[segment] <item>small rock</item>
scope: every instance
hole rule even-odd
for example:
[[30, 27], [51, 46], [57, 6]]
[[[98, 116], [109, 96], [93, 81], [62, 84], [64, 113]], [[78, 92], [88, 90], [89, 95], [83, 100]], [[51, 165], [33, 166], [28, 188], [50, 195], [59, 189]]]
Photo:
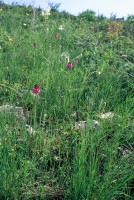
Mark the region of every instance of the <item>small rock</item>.
[[95, 120], [92, 120], [90, 121], [92, 128], [97, 128], [99, 126], [99, 122]]
[[[10, 105], [2, 105], [4, 106], [0, 106], [0, 112], [7, 112], [11, 115], [15, 115], [17, 117], [19, 124], [20, 124], [25, 121], [26, 121], [24, 115], [23, 108], [22, 107], [18, 107]], [[30, 134], [35, 133], [34, 129], [29, 125], [28, 126], [26, 123], [26, 128], [27, 132], [32, 133]], [[8, 126], [5, 127], [8, 129]]]
[[2, 112], [6, 112], [6, 111], [10, 113], [12, 116], [12, 114], [16, 116], [18, 119], [22, 121], [23, 120], [24, 122], [25, 119], [23, 109], [22, 107], [17, 107], [9, 105], [2, 105], [4, 106], [0, 106], [0, 111]]
[[128, 156], [126, 155], [131, 154], [133, 149], [130, 150], [126, 147], [122, 145], [123, 146], [119, 146], [118, 148], [118, 152], [120, 155], [121, 156]]
[[78, 121], [80, 122], [75, 122], [75, 128], [78, 130], [85, 130], [86, 126], [86, 121]]
[[101, 115], [99, 117], [102, 119], [112, 119], [115, 115], [115, 114], [111, 112], [106, 112], [108, 113], [101, 113]]
[[[78, 121], [80, 122], [75, 122], [75, 128], [78, 130], [85, 130], [86, 128], [86, 121]], [[90, 120], [89, 123], [91, 128], [97, 128], [99, 126], [99, 122], [95, 120]]]

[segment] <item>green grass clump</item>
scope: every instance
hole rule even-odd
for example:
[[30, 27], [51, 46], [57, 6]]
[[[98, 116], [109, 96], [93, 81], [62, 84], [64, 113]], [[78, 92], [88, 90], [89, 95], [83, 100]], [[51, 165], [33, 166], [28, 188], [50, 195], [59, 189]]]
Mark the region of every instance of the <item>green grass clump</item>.
[[[72, 16], [65, 12], [61, 13], [54, 9], [51, 12], [50, 16], [41, 16], [41, 9], [37, 9], [34, 16], [32, 7], [28, 7], [16, 5], [11, 6], [0, 3], [2, 9], [0, 13], [1, 32], [0, 33], [0, 63], [1, 67], [0, 76], [0, 184], [0, 199], [6, 199], [15, 200], [22, 199], [26, 200], [41, 199], [94, 200], [132, 200], [134, 196], [133, 190], [134, 174], [133, 152], [134, 146], [133, 140], [134, 120], [134, 111], [133, 107], [134, 101], [134, 84], [133, 49], [132, 20], [120, 21], [113, 22], [112, 20], [100, 16], [96, 17], [94, 12], [85, 12], [77, 17]], [[41, 91], [37, 94], [32, 94], [32, 90], [37, 83]], [[71, 70], [67, 66], [69, 61], [72, 65]], [[63, 30], [59, 30], [62, 24]]]

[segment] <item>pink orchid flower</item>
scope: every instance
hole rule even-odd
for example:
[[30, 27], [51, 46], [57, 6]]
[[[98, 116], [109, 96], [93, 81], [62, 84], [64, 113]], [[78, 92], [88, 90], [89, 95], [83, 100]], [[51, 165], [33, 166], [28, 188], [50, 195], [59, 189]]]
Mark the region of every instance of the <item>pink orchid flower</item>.
[[67, 64], [67, 68], [70, 69], [71, 69], [73, 65], [72, 62], [68, 62]]
[[34, 95], [40, 94], [41, 91], [38, 85], [39, 84], [35, 84], [33, 89], [32, 90], [32, 94], [36, 94]]
[[59, 36], [59, 34], [57, 33], [53, 36], [56, 38], [60, 37]]

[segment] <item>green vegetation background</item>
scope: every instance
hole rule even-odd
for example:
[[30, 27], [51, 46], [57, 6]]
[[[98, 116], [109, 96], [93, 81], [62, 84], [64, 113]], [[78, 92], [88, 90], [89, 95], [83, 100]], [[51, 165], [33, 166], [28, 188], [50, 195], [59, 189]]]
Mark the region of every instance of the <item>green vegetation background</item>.
[[[58, 5], [51, 4], [52, 8], [49, 15], [42, 16], [41, 8], [35, 9], [30, 6], [19, 5], [15, 3], [12, 5], [7, 5], [0, 1], [0, 74], [0, 105], [9, 105], [23, 108], [25, 119], [20, 121], [17, 116], [7, 112], [0, 112], [0, 199], [4, 200], [33, 199], [101, 200], [132, 200], [134, 197], [133, 189], [134, 177], [134, 166], [133, 157], [134, 139], [133, 135], [134, 125], [134, 62], [133, 58], [134, 54], [134, 16], [128, 16], [127, 20], [117, 19], [115, 15], [108, 19], [102, 15], [96, 17], [95, 12], [87, 10], [76, 17], [66, 12], [58, 12]], [[30, 93], [36, 82], [40, 86], [41, 93], [35, 96]], [[80, 123], [82, 121], [86, 121], [86, 125], [85, 129], [76, 127], [76, 123]], [[113, 117], [102, 119], [102, 114], [111, 112]], [[91, 121], [96, 119], [99, 124], [97, 128], [92, 126]], [[27, 131], [26, 124], [32, 126], [34, 131]], [[68, 62], [72, 62], [73, 66], [70, 70], [66, 67]], [[56, 33], [58, 33], [58, 37], [54, 38]], [[62, 24], [63, 30], [59, 30]]]

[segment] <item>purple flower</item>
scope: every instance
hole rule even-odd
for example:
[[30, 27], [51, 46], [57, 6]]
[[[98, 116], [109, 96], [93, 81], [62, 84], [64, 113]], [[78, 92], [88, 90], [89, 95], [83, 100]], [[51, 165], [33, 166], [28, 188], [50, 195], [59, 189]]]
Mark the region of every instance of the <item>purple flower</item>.
[[67, 64], [67, 68], [70, 69], [71, 69], [73, 65], [72, 62], [68, 62]]
[[77, 62], [79, 62], [77, 58], [73, 60], [75, 61], [74, 62], [77, 64], [79, 63]]
[[59, 34], [57, 33], [53, 36], [56, 38], [60, 37], [59, 36]]
[[32, 94], [36, 94], [34, 95], [40, 94], [40, 90], [41, 91], [38, 85], [39, 84], [35, 84], [33, 89], [32, 90]]

